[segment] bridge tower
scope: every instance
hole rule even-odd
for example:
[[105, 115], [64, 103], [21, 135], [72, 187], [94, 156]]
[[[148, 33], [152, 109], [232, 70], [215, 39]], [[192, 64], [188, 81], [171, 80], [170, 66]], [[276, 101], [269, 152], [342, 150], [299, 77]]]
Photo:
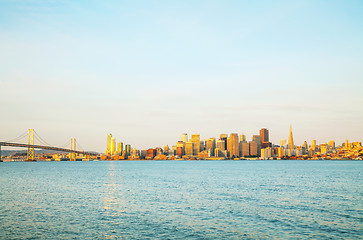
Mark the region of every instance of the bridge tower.
[[27, 161], [34, 161], [34, 147], [31, 145], [34, 145], [34, 129], [28, 129], [28, 144], [27, 157]]
[[76, 140], [75, 138], [71, 138], [71, 148], [72, 152], [70, 154], [70, 161], [75, 161], [76, 159], [76, 153], [72, 151], [75, 151], [76, 149]]

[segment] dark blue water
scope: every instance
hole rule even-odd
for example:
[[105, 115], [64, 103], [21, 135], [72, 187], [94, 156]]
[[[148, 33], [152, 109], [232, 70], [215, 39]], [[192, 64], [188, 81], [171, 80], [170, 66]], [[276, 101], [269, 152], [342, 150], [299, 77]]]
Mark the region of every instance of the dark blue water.
[[0, 164], [0, 239], [312, 239], [363, 239], [363, 174], [363, 162], [353, 161], [133, 161], [103, 162], [13, 162]]

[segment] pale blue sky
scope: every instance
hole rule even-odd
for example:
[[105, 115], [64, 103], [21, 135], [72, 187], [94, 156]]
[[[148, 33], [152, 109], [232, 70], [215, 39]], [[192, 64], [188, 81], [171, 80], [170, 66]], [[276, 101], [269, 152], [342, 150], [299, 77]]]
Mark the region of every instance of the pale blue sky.
[[0, 98], [1, 114], [0, 141], [13, 138], [30, 128], [34, 128], [46, 141], [60, 146], [75, 136], [85, 149], [104, 151], [107, 132], [113, 133], [116, 139], [141, 149], [155, 146], [174, 145], [183, 132], [201, 134], [201, 138], [217, 137], [221, 133], [246, 133], [248, 140], [263, 127], [270, 129], [270, 140], [278, 145], [280, 138], [288, 139], [289, 124], [293, 126], [294, 137], [297, 144], [316, 139], [321, 143], [334, 139], [339, 144], [346, 139], [363, 142], [363, 1], [122, 1], [1, 1], [0, 6]]

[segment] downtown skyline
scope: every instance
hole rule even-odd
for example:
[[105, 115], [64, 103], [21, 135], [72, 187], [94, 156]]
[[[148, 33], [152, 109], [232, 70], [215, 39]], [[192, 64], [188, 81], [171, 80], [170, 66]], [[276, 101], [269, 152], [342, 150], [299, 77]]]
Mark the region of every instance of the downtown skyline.
[[301, 2], [187, 1], [107, 1], [78, 2], [60, 1], [0, 1], [0, 62], [3, 67], [0, 75], [1, 137], [4, 141], [15, 137], [30, 127], [36, 129], [42, 137], [54, 145], [61, 145], [73, 137], [80, 141], [85, 149], [104, 153], [105, 134], [111, 133], [118, 139], [139, 149], [146, 149], [153, 146], [173, 145], [181, 133], [198, 133], [203, 139], [225, 133], [244, 133], [248, 138], [264, 127], [270, 131], [270, 141], [277, 144], [282, 139], [288, 139], [289, 125], [293, 125], [294, 141], [298, 146], [315, 139], [321, 144], [333, 140], [339, 145], [346, 140], [363, 142], [363, 76], [361, 70], [363, 59], [363, 6], [361, 1], [305, 1]]

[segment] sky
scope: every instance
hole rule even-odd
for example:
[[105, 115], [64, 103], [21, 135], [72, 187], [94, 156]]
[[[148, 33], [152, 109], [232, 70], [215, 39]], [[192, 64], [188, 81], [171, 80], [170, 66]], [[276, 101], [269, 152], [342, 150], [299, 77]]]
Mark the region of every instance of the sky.
[[181, 133], [200, 134], [202, 139], [213, 137], [218, 138], [220, 133], [244, 133], [249, 141], [262, 127], [269, 130], [271, 143], [279, 144], [279, 139], [288, 139], [289, 129], [291, 123], [296, 145], [316, 139], [319, 144], [334, 139], [339, 146], [346, 138], [350, 141], [363, 141], [363, 1], [318, 1], [232, 1], [228, 0], [154, 1], [80, 1], [0, 0], [0, 141], [10, 140], [33, 128], [46, 142], [59, 147], [75, 137], [83, 149], [104, 152], [107, 133], [112, 133], [116, 140], [140, 149], [175, 145], [180, 138]]

